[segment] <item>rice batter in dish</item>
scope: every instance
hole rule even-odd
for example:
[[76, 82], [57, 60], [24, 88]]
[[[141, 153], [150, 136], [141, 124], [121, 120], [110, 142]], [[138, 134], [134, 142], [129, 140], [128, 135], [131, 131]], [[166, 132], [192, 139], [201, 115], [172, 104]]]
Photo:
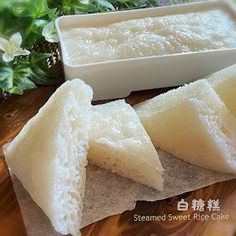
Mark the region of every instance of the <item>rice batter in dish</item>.
[[201, 51], [217, 49], [222, 49], [236, 47], [236, 26], [230, 15], [221, 10], [209, 10], [209, 11], [154, 17], [135, 19], [109, 25], [109, 26], [97, 28], [73, 28], [62, 32], [67, 55], [67, 62], [72, 65], [95, 63], [97, 62], [132, 58], [161, 55]]

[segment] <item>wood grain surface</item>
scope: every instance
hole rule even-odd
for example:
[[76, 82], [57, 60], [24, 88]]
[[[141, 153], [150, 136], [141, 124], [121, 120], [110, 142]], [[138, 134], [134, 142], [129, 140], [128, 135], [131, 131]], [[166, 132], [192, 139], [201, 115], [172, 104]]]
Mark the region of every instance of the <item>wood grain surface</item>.
[[[165, 200], [153, 202], [138, 202], [136, 208], [132, 211], [127, 211], [122, 214], [113, 216], [88, 226], [82, 229], [82, 236], [158, 236], [171, 235], [182, 236], [186, 235], [213, 236], [236, 236], [236, 180], [226, 181], [227, 182], [218, 183], [208, 187]], [[51, 94], [55, 91], [56, 87], [42, 87], [37, 89], [27, 91], [23, 96], [12, 96], [7, 99], [0, 101], [0, 200], [0, 236], [25, 236], [26, 232], [18, 203], [14, 191], [9, 173], [5, 163], [2, 151], [2, 145], [10, 141], [20, 130], [29, 119], [36, 114], [38, 110], [47, 100]], [[137, 214], [147, 216], [156, 216], [166, 214], [172, 214], [178, 216], [189, 214], [192, 218], [194, 213], [190, 206], [188, 212], [181, 212], [177, 211], [177, 202], [182, 198], [189, 202], [200, 198], [206, 201], [209, 199], [220, 199], [221, 211], [216, 214], [230, 215], [228, 220], [194, 220], [159, 221], [145, 222], [134, 222], [134, 215]], [[154, 90], [132, 93], [126, 100], [132, 105], [154, 96], [169, 89], [162, 89], [160, 90]], [[206, 209], [202, 214], [210, 215], [213, 214]]]

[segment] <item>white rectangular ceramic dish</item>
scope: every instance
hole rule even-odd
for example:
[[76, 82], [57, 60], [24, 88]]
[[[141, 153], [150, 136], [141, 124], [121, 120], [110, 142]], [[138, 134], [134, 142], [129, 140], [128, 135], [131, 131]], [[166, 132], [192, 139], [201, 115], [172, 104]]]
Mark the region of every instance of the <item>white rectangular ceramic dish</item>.
[[216, 1], [202, 2], [165, 7], [126, 11], [85, 15], [67, 16], [63, 16], [57, 19], [56, 26], [60, 42], [66, 80], [70, 80], [74, 78], [80, 78], [93, 87], [94, 93], [94, 100], [123, 97], [127, 96], [132, 91], [174, 86], [180, 85], [197, 79], [212, 73], [236, 62], [236, 48], [215, 50], [167, 55], [136, 58], [112, 61], [108, 61], [88, 64], [72, 65], [68, 64], [65, 59], [65, 47], [61, 31], [69, 28], [92, 27], [100, 27], [127, 20], [132, 19], [187, 13], [192, 12], [200, 12], [206, 10], [217, 9], [221, 9], [228, 12], [236, 22], [236, 10], [234, 6], [227, 1], [222, 1], [218, 0]]

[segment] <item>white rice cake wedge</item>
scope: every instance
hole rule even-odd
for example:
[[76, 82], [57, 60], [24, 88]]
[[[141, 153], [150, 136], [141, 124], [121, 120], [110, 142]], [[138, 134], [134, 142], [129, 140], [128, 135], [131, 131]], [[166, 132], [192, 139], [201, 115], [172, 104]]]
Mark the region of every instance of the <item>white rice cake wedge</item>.
[[6, 161], [9, 167], [21, 182], [32, 198], [45, 213], [49, 218], [56, 230], [62, 234], [71, 234], [75, 236], [80, 234], [79, 232], [82, 213], [83, 199], [85, 186], [88, 142], [89, 121], [92, 95], [92, 91], [90, 87], [84, 84], [81, 80], [76, 79], [72, 81], [64, 83], [50, 98], [46, 104], [40, 109], [36, 116], [31, 119], [23, 128], [16, 138], [10, 143], [4, 146], [4, 150]]
[[236, 118], [236, 64], [234, 65], [229, 67], [225, 69], [215, 73], [211, 75], [207, 78], [209, 83], [211, 84], [227, 107]]
[[136, 114], [133, 108], [123, 100], [118, 100], [107, 104], [99, 105], [93, 107], [93, 117], [91, 123], [89, 157], [89, 161], [103, 168], [105, 168], [123, 176], [127, 177], [139, 183], [144, 184], [158, 190], [163, 190], [163, 177], [162, 179], [163, 168], [161, 164], [156, 150]]
[[135, 107], [137, 113], [140, 119], [155, 145], [177, 157], [185, 161], [202, 167], [221, 172], [236, 173], [236, 120], [227, 109], [224, 104], [209, 83], [205, 79], [191, 84], [184, 86], [148, 100], [140, 104]]

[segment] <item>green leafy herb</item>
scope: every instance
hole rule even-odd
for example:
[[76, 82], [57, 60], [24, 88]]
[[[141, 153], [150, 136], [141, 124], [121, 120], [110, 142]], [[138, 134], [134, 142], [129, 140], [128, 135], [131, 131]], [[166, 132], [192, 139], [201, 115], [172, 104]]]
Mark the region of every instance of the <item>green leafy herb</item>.
[[0, 73], [0, 88], [5, 92], [17, 94], [22, 95], [24, 90], [28, 89], [35, 88], [39, 85], [51, 85], [55, 83], [55, 80], [48, 78], [52, 76], [52, 69], [48, 68], [47, 63], [46, 65], [47, 60], [52, 56], [48, 53], [40, 53], [32, 52], [28, 60], [22, 58], [15, 62], [9, 63], [7, 64], [2, 61], [0, 63], [1, 68]]
[[38, 19], [46, 15], [51, 19], [54, 19], [55, 17], [56, 9], [51, 9], [49, 8], [46, 0], [33, 0], [29, 1], [22, 2], [13, 7], [13, 11], [14, 11], [16, 16], [21, 17], [30, 17], [34, 19]]

